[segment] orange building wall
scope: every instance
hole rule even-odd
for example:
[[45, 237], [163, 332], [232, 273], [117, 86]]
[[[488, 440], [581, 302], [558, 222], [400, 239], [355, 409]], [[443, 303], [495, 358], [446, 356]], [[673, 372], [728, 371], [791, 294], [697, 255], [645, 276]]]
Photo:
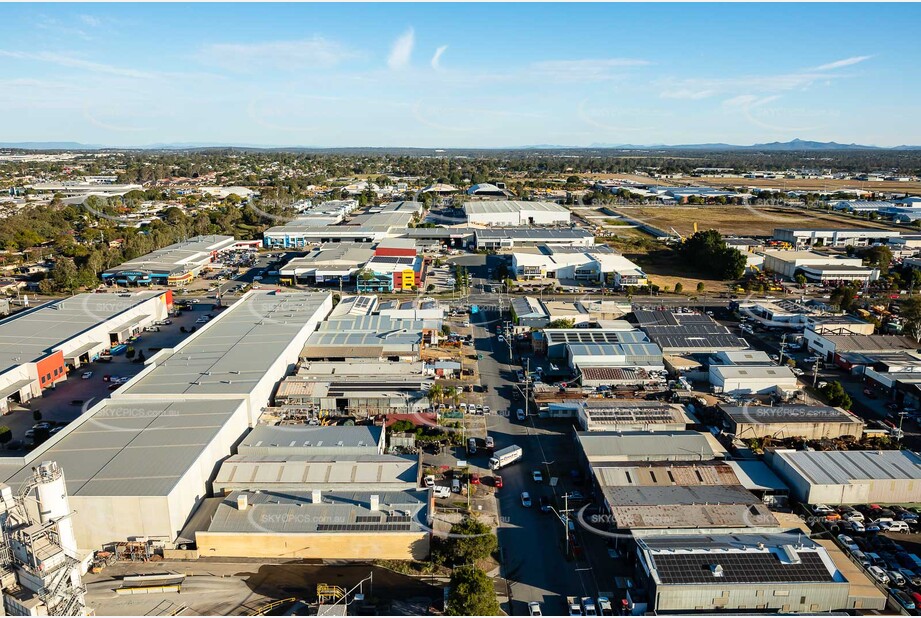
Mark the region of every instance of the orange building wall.
[[65, 379], [66, 373], [64, 362], [63, 352], [59, 350], [54, 353], [40, 360], [35, 363], [39, 377], [40, 387], [44, 389], [50, 386], [57, 381]]

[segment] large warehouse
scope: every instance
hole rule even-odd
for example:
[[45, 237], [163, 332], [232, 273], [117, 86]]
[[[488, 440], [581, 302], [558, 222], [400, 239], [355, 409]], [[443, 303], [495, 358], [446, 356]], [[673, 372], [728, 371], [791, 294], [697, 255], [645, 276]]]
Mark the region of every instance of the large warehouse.
[[788, 449], [767, 450], [766, 459], [775, 472], [789, 485], [794, 496], [802, 502], [810, 504], [896, 504], [921, 503], [921, 458], [909, 451], [796, 451]]
[[848, 436], [859, 438], [863, 435], [864, 423], [859, 417], [840, 408], [821, 405], [734, 406], [719, 404], [718, 407], [723, 416], [723, 424], [727, 431], [741, 439], [760, 438], [767, 437], [780, 439], [794, 437], [799, 437], [810, 440]]
[[552, 202], [499, 200], [492, 201], [475, 201], [463, 203], [463, 209], [469, 224], [503, 227], [553, 225], [568, 225], [570, 221], [570, 211], [566, 208]]
[[619, 288], [633, 287], [647, 285], [648, 278], [638, 265], [607, 246], [602, 245], [589, 247], [540, 245], [523, 250], [515, 251], [512, 255], [512, 272], [519, 280], [537, 280], [550, 279], [588, 281]]
[[23, 402], [40, 395], [43, 390], [65, 379], [68, 371], [94, 359], [103, 351], [126, 340], [152, 322], [166, 317], [172, 303], [172, 292], [166, 291], [129, 294], [82, 294], [50, 302], [18, 313], [0, 321], [0, 411], [7, 410], [11, 402]]
[[837, 549], [830, 550], [796, 530], [781, 534], [665, 535], [638, 539], [638, 567], [646, 580], [647, 598], [646, 613], [697, 613], [701, 612], [811, 614], [852, 609], [884, 609], [887, 600]]
[[876, 242], [886, 243], [891, 239], [899, 237], [901, 233], [893, 230], [873, 229], [821, 229], [799, 228], [779, 228], [774, 230], [774, 239], [789, 243], [795, 248], [811, 247], [816, 246], [841, 248], [849, 245], [856, 246], [867, 246]]
[[187, 284], [195, 278], [202, 269], [215, 260], [219, 252], [234, 248], [237, 242], [232, 236], [212, 235], [199, 236], [168, 246], [104, 271], [101, 276], [104, 282], [122, 285], [161, 285], [178, 286]]
[[504, 228], [475, 229], [475, 249], [509, 249], [515, 247], [544, 245], [553, 246], [560, 245], [572, 247], [590, 247], [595, 245], [595, 236], [587, 230], [580, 228], [560, 228], [508, 227]]
[[0, 478], [17, 488], [37, 461], [57, 461], [65, 471], [68, 492], [76, 512], [72, 518], [79, 547], [85, 551], [137, 536], [169, 542], [176, 540], [186, 520], [206, 495], [218, 462], [230, 455], [232, 447], [266, 407], [275, 384], [295, 364], [302, 345], [332, 308], [331, 294], [251, 292], [174, 348], [165, 349], [148, 360], [145, 369], [108, 399], [101, 402], [23, 458], [4, 458], [0, 464]]
[[764, 271], [775, 273], [789, 280], [794, 279], [797, 274], [802, 273], [809, 281], [818, 282], [847, 280], [864, 281], [874, 281], [879, 278], [879, 270], [863, 266], [862, 259], [858, 257], [852, 258], [809, 251], [792, 251], [775, 250], [764, 252]]

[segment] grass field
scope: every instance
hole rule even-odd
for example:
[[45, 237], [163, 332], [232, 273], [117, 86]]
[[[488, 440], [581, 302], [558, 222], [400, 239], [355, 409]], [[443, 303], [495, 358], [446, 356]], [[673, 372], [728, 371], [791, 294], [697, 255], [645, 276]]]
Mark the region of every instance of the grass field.
[[668, 207], [617, 207], [616, 211], [626, 216], [668, 232], [673, 228], [683, 235], [691, 235], [696, 221], [699, 230], [715, 229], [724, 235], [753, 236], [772, 236], [774, 228], [793, 227], [817, 227], [838, 229], [855, 228], [886, 229], [892, 227], [883, 222], [873, 222], [830, 213], [769, 207], [748, 207], [742, 206], [720, 207]]

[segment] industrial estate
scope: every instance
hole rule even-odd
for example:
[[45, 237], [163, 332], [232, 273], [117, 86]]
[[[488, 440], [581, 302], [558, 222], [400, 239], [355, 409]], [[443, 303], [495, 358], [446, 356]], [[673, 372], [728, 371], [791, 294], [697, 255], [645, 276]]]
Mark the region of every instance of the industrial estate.
[[[904, 170], [855, 169], [846, 154], [821, 171], [792, 166], [767, 172], [721, 165], [666, 174], [647, 168], [588, 175], [570, 156], [566, 171], [518, 172], [493, 160], [441, 153], [435, 162], [451, 173], [422, 171], [431, 160], [408, 158], [420, 171], [398, 173], [396, 160], [381, 154], [363, 161], [375, 172], [280, 190], [253, 175], [273, 154], [227, 155], [223, 185], [167, 165], [145, 181], [159, 154], [137, 167], [121, 153], [8, 151], [3, 225], [4, 317], [0, 322], [0, 582], [5, 612], [12, 615], [267, 615], [452, 614], [611, 615], [743, 613], [915, 613], [921, 609], [921, 304], [920, 180]], [[795, 180], [816, 187], [781, 191], [775, 185]], [[474, 182], [471, 159], [492, 170]], [[544, 152], [544, 171], [561, 159]], [[250, 180], [232, 180], [242, 164]], [[201, 156], [189, 150], [180, 166]]]

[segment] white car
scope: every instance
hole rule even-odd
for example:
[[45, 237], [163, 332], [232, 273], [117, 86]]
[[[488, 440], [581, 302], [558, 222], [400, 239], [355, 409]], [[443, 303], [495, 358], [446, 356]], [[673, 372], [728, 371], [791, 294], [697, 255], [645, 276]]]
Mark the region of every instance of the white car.
[[528, 492], [522, 492], [520, 497], [521, 501], [523, 507], [530, 508], [532, 505], [531, 498]]
[[534, 470], [532, 474], [532, 477], [535, 483], [540, 483], [543, 481], [542, 472], [539, 470]]
[[870, 566], [867, 570], [872, 577], [878, 582], [884, 585], [889, 584], [889, 578], [885, 571], [878, 566]]
[[504, 336], [500, 335], [498, 337], [498, 342], [500, 343], [504, 343], [505, 341], [505, 340]]
[[82, 374], [82, 379], [89, 379], [92, 377], [93, 373], [92, 371], [87, 371]]
[[533, 601], [528, 603], [528, 610], [530, 616], [543, 616], [540, 605], [537, 601]]

